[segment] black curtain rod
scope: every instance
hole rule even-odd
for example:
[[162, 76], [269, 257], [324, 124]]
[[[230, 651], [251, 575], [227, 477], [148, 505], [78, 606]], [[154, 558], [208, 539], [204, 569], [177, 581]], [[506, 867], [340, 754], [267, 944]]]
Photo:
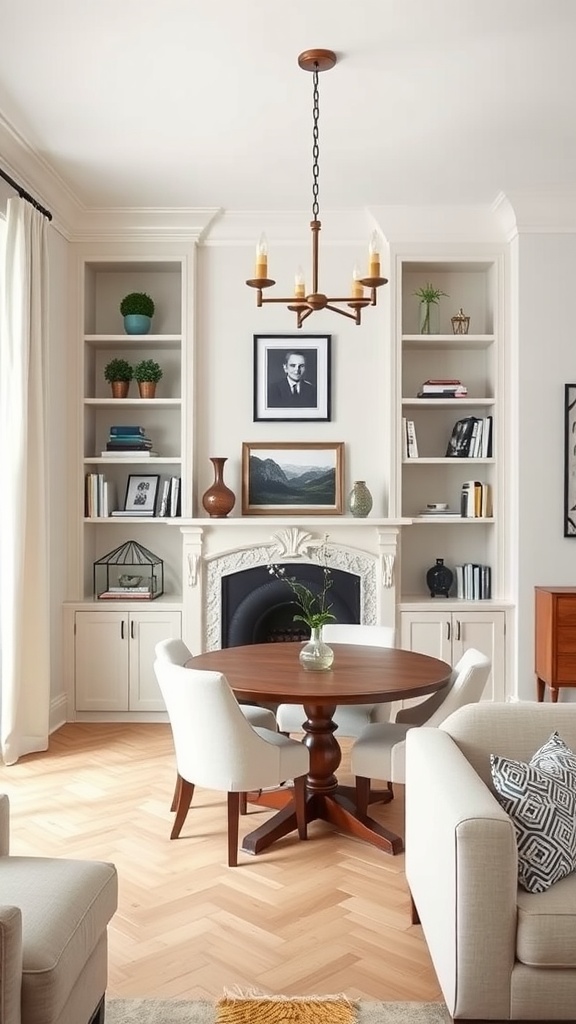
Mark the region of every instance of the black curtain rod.
[[34, 207], [50, 221], [52, 220], [52, 213], [44, 207], [36, 200], [4, 171], [0, 167], [0, 177], [4, 179], [10, 186], [16, 190], [20, 197], [30, 203]]

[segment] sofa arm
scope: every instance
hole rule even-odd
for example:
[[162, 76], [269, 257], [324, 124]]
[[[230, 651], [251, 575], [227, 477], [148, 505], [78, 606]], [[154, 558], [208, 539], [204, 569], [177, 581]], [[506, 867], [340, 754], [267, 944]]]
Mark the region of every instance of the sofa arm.
[[11, 906], [0, 906], [0, 1024], [20, 1024], [21, 1016], [22, 955], [22, 916], [19, 908]]
[[5, 856], [9, 854], [10, 827], [9, 814], [9, 797], [5, 794], [0, 794], [0, 856]]
[[454, 1017], [508, 1019], [510, 1011], [510, 984], [515, 955], [517, 900], [517, 851], [514, 825], [449, 735], [440, 729], [422, 727], [409, 730], [406, 741], [406, 876], [448, 1010]]

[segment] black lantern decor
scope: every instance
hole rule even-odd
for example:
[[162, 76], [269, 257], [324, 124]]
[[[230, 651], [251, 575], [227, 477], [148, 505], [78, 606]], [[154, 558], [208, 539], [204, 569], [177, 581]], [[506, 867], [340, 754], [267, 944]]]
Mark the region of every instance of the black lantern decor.
[[98, 599], [151, 600], [163, 594], [164, 584], [164, 576], [163, 561], [147, 549], [134, 541], [128, 541], [95, 562], [93, 567], [94, 593]]

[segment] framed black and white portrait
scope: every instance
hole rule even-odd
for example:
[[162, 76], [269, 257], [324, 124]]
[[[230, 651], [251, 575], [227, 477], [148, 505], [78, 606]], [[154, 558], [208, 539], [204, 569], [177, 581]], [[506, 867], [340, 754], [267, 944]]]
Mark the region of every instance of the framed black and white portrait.
[[331, 421], [331, 335], [300, 335], [254, 335], [254, 421]]

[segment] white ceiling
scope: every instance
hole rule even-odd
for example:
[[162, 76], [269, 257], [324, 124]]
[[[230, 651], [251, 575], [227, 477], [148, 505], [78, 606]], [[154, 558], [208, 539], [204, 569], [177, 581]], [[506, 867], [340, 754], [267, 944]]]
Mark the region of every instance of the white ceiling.
[[312, 75], [298, 68], [297, 54], [311, 47], [333, 48], [339, 56], [335, 69], [320, 75], [320, 210], [380, 205], [491, 203], [500, 192], [573, 190], [576, 182], [576, 0], [283, 0], [0, 0], [0, 114], [61, 178], [85, 207], [219, 207], [230, 210], [272, 210], [312, 208]]

